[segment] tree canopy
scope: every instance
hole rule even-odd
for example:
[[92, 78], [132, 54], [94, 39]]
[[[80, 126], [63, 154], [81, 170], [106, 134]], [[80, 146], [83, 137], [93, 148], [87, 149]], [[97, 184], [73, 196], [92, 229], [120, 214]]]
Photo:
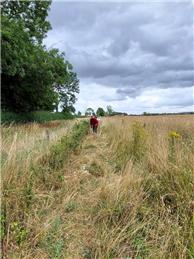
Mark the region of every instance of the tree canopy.
[[112, 106], [108, 105], [107, 108], [107, 113], [108, 115], [112, 115], [114, 112]]
[[39, 110], [45, 110], [52, 111], [60, 104], [64, 111], [74, 112], [73, 104], [76, 102], [76, 94], [79, 93], [79, 81], [75, 72], [73, 72], [73, 67], [69, 62], [65, 60], [65, 54], [56, 49], [47, 50], [42, 41], [48, 31], [51, 27], [50, 23], [46, 20], [51, 1], [6, 1], [2, 3], [2, 44], [1, 48], [2, 52], [2, 96], [1, 94], [2, 109], [6, 111], [20, 112], [24, 112]]
[[99, 107], [96, 112], [97, 114], [97, 116], [105, 116], [106, 114], [106, 113], [103, 108]]
[[50, 24], [46, 19], [48, 15], [48, 12], [50, 8], [51, 0], [43, 1], [23, 1], [19, 0], [11, 1], [13, 0], [2, 1], [2, 15], [7, 17], [10, 22], [13, 21], [22, 23], [24, 28], [28, 35], [31, 39], [40, 43], [41, 43], [47, 32], [51, 29], [51, 25]]
[[85, 116], [90, 116], [96, 112], [93, 111], [95, 110], [91, 108], [87, 108], [85, 112]]

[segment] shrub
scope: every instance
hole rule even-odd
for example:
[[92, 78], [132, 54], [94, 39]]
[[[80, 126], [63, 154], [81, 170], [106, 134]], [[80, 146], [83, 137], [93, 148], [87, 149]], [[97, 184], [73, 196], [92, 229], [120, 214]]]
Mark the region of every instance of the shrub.
[[72, 114], [68, 113], [61, 112], [57, 112], [41, 111], [36, 111], [38, 112], [21, 113], [3, 112], [1, 114], [1, 123], [3, 124], [18, 123], [37, 122], [41, 123], [49, 121], [58, 120], [73, 119], [74, 117]]

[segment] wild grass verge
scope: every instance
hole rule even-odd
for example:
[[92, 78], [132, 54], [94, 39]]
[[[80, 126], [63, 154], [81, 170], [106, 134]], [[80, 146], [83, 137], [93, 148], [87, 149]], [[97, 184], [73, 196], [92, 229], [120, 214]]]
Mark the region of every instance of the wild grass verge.
[[194, 138], [193, 132], [194, 128], [193, 122], [183, 118], [186, 122], [185, 124], [181, 121], [174, 118], [166, 118], [141, 118], [133, 120], [119, 118], [115, 118], [108, 121], [104, 129], [109, 140], [109, 144], [114, 154], [114, 174], [105, 180], [95, 197], [89, 213], [92, 219], [95, 231], [95, 240], [89, 248], [90, 252], [90, 258], [101, 258], [106, 259], [115, 258], [194, 258], [194, 252], [193, 246], [194, 242], [193, 220], [194, 202], [193, 198], [194, 182], [194, 152], [193, 150]]
[[[18, 160], [17, 153], [18, 149], [16, 143], [16, 138], [13, 138], [13, 142], [9, 150], [8, 156], [2, 167], [2, 176], [3, 188], [2, 193], [3, 197], [1, 211], [1, 236], [3, 252], [3, 257], [16, 258], [32, 258], [32, 256], [30, 248], [37, 246], [37, 242], [43, 248], [46, 244], [48, 250], [52, 251], [53, 258], [60, 258], [63, 247], [61, 234], [57, 230], [61, 220], [57, 218], [55, 223], [48, 223], [47, 229], [43, 228], [45, 218], [51, 206], [55, 206], [55, 200], [57, 196], [60, 189], [65, 188], [63, 172], [59, 170], [64, 166], [67, 161], [68, 156], [78, 148], [88, 131], [88, 124], [85, 120], [79, 123], [76, 123], [68, 134], [63, 136], [58, 140], [49, 145], [49, 149], [45, 148], [40, 150], [43, 151], [36, 156], [35, 154], [28, 159], [28, 156], [21, 160]], [[56, 241], [56, 246], [52, 240], [55, 235]], [[49, 227], [49, 232], [46, 231]], [[39, 257], [44, 258], [43, 255]], [[54, 246], [55, 250], [51, 247]]]

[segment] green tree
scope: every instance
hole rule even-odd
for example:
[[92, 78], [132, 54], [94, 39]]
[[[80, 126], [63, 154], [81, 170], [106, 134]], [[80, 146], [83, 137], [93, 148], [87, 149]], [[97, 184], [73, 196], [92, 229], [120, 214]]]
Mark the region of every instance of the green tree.
[[[46, 18], [49, 1], [44, 5], [30, 1], [4, 1], [2, 11], [2, 47], [2, 93], [1, 98], [3, 110], [18, 112], [37, 110], [43, 108], [50, 110], [52, 110], [52, 105], [58, 96], [53, 91], [52, 85], [50, 84], [51, 74], [48, 68], [49, 53], [40, 45], [35, 44], [35, 40], [39, 41], [44, 37], [44, 33], [49, 29], [49, 23], [45, 20]], [[39, 33], [36, 35], [32, 33], [33, 30], [37, 32], [39, 27]], [[38, 20], [39, 13], [40, 15]]]
[[65, 73], [64, 83], [56, 87], [59, 95], [59, 100], [61, 104], [62, 109], [64, 110], [68, 110], [70, 108], [72, 111], [73, 104], [77, 101], [76, 94], [79, 93], [79, 81], [77, 78], [77, 74], [71, 71], [66, 74]]
[[97, 116], [105, 116], [106, 114], [106, 113], [103, 108], [99, 107], [96, 112]]
[[2, 28], [2, 60], [2, 90], [1, 101], [3, 110], [17, 112], [24, 112], [39, 110], [53, 110], [60, 104], [64, 111], [75, 112], [73, 105], [76, 100], [76, 94], [79, 93], [79, 82], [71, 64], [65, 60], [65, 54], [60, 52], [56, 49], [47, 50], [41, 43], [43, 38], [50, 27], [45, 19], [49, 8], [50, 2], [22, 1], [8, 1], [3, 3]]
[[8, 17], [9, 21], [13, 21], [22, 23], [25, 30], [28, 34], [29, 37], [33, 40], [39, 42], [37, 43], [41, 43], [46, 34], [51, 28], [51, 26], [48, 20], [46, 20], [46, 19], [48, 15], [48, 11], [50, 10], [51, 0], [43, 1], [29, 1], [31, 0], [25, 1], [18, 0], [12, 1], [13, 0], [2, 1], [2, 15]]
[[78, 110], [77, 116], [80, 117], [81, 117], [82, 113], [79, 111]]
[[113, 114], [114, 112], [112, 106], [108, 105], [110, 106], [107, 106], [107, 113], [109, 116]]
[[22, 23], [8, 20], [7, 17], [2, 17], [2, 84], [2, 108], [4, 109], [16, 111], [26, 111], [33, 110], [36, 106], [39, 98], [44, 99], [41, 94], [41, 90], [47, 95], [49, 91], [43, 91], [46, 89], [41, 89], [39, 85], [42, 81], [42, 77], [46, 74], [40, 75], [41, 81], [40, 79], [38, 86], [36, 83], [36, 79], [42, 71], [41, 67], [37, 68], [40, 64], [44, 65], [43, 61], [45, 57], [43, 57], [44, 53], [41, 47], [35, 46], [30, 40], [27, 33], [24, 30]]
[[6, 17], [2, 17], [2, 93], [1, 97], [2, 103], [2, 108], [5, 110], [17, 112], [30, 111], [44, 109], [49, 110], [53, 110], [53, 104], [57, 99], [57, 95], [54, 91], [53, 80], [53, 73], [56, 67], [52, 67], [52, 62], [53, 60], [49, 52], [48, 52], [40, 45], [34, 45], [30, 40], [27, 33], [23, 28], [22, 23], [12, 21], [10, 22]]
[[147, 112], [143, 112], [144, 117], [145, 116], [149, 115], [149, 113]]
[[67, 61], [65, 61], [65, 53], [60, 53], [57, 49], [53, 49], [49, 52], [50, 58], [50, 65], [51, 65], [50, 69], [52, 76], [52, 77], [51, 81], [54, 88], [54, 90], [58, 97], [56, 102], [55, 103], [56, 106], [60, 105], [63, 111], [74, 113], [75, 112], [75, 108], [73, 106], [77, 99], [75, 95], [79, 93], [79, 80], [77, 79], [77, 75], [76, 73], [71, 70], [73, 70], [73, 66]]
[[87, 108], [85, 112], [85, 116], [91, 116], [94, 112], [95, 111], [91, 108]]

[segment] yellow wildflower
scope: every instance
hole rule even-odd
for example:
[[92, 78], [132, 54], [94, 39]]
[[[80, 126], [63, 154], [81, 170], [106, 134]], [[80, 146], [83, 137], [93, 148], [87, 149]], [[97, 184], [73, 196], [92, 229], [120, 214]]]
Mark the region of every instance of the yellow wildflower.
[[175, 131], [170, 131], [169, 133], [169, 137], [173, 138], [177, 138], [177, 139], [181, 138], [181, 135]]

